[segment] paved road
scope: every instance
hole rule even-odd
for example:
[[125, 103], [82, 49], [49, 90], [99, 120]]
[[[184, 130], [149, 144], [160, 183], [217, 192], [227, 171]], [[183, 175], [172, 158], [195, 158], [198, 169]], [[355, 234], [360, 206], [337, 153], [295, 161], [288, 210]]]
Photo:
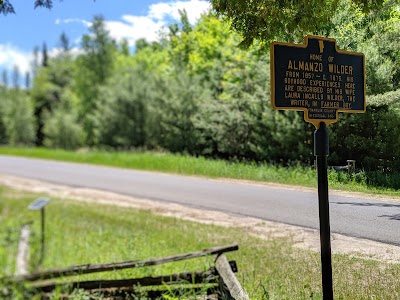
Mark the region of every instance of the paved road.
[[[0, 156], [0, 174], [11, 175], [73, 186], [94, 188], [142, 198], [178, 203], [193, 207], [217, 210], [310, 228], [318, 228], [318, 201], [316, 192], [298, 191], [265, 186], [243, 184], [164, 174], [85, 165], [72, 163], [54, 162], [44, 160], [20, 158], [9, 156]], [[400, 245], [400, 203], [376, 201], [365, 199], [331, 195], [330, 199], [331, 227], [332, 232]]]

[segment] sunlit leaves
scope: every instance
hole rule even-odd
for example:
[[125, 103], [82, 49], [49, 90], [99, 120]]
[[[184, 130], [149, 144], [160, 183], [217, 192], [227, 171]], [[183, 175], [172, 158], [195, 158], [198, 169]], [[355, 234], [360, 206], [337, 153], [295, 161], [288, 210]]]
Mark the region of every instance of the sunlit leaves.
[[[243, 36], [242, 45], [248, 47], [256, 40], [268, 43], [273, 40], [302, 41], [304, 34], [314, 34], [319, 33], [329, 25], [330, 21], [337, 11], [337, 6], [340, 1], [330, 0], [302, 0], [298, 1], [278, 0], [211, 0], [214, 9], [220, 14], [228, 18], [232, 23], [232, 27]], [[378, 9], [387, 1], [381, 0], [353, 0], [352, 3], [365, 13]], [[342, 13], [348, 13], [346, 10]]]
[[215, 10], [222, 15], [226, 16], [232, 23], [232, 27], [241, 34], [243, 38], [242, 45], [249, 47], [255, 40], [267, 42], [277, 39], [281, 39], [293, 41], [300, 41], [305, 32], [309, 33], [316, 32], [320, 27], [328, 22], [330, 17], [335, 10], [337, 1], [309, 0], [294, 1], [256, 0], [252, 1], [240, 0], [211, 0], [212, 4]]

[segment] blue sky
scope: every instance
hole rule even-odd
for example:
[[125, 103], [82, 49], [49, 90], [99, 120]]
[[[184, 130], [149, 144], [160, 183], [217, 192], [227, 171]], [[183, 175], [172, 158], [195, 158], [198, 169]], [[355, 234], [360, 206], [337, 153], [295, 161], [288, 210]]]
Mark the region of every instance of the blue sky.
[[190, 22], [195, 23], [201, 14], [211, 8], [208, 0], [179, 0], [174, 1], [162, 0], [65, 0], [53, 0], [53, 8], [49, 10], [45, 8], [33, 8], [34, 0], [10, 0], [17, 14], [0, 15], [0, 70], [6, 69], [11, 70], [16, 64], [22, 74], [30, 70], [32, 58], [32, 52], [35, 46], [41, 47], [45, 41], [50, 53], [56, 53], [59, 46], [59, 36], [65, 32], [74, 48], [79, 48], [81, 36], [87, 32], [94, 15], [101, 15], [105, 18], [107, 29], [116, 40], [127, 39], [132, 46], [138, 38], [145, 38], [152, 41], [157, 39], [159, 31], [166, 27], [169, 23], [179, 19], [178, 9], [186, 9]]

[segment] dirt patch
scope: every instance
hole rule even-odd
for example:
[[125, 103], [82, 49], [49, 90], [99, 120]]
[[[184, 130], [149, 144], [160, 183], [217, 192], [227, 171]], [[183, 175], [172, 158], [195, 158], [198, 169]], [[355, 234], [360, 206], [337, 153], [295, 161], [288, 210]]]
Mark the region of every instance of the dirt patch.
[[[93, 203], [130, 207], [147, 210], [160, 215], [169, 216], [191, 221], [228, 227], [242, 228], [251, 234], [261, 238], [270, 239], [281, 237], [286, 237], [291, 239], [295, 247], [316, 251], [320, 250], [319, 234], [319, 230], [308, 229], [249, 217], [245, 217], [216, 211], [195, 209], [181, 205], [131, 197], [109, 192], [91, 189], [72, 187], [16, 177], [0, 175], [0, 185], [8, 186], [15, 189], [32, 192], [40, 193], [67, 200], [74, 200]], [[338, 234], [332, 234], [332, 252], [337, 253], [346, 254], [358, 257], [373, 259], [396, 263], [400, 263], [400, 247], [363, 239], [349, 237]], [[345, 196], [351, 196], [349, 192]], [[280, 185], [282, 188], [287, 186]]]

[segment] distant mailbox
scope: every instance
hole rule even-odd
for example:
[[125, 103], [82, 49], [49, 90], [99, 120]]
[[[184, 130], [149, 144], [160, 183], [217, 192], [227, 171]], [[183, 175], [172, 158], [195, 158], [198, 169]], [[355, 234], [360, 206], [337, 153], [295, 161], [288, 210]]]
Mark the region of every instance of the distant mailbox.
[[29, 211], [30, 210], [39, 210], [43, 208], [50, 202], [50, 198], [46, 198], [42, 197], [37, 199], [32, 203], [28, 206]]

